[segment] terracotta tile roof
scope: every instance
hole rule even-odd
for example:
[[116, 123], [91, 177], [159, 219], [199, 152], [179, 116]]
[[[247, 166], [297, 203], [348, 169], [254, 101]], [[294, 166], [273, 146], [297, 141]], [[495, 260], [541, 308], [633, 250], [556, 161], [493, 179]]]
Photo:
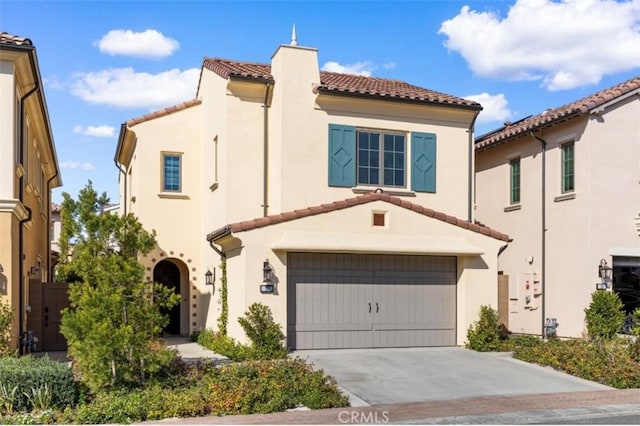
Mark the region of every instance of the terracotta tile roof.
[[[406, 100], [425, 103], [450, 105], [480, 110], [482, 106], [476, 102], [412, 85], [402, 81], [348, 74], [320, 71], [320, 85], [314, 88], [315, 92], [333, 93], [349, 95], [371, 96], [377, 98], [385, 98], [397, 100]], [[266, 81], [274, 81], [271, 71], [271, 66], [267, 64], [242, 62], [216, 58], [206, 58], [202, 66], [225, 78], [236, 77]]]
[[224, 78], [235, 77], [241, 77], [260, 80], [273, 81], [273, 78], [271, 74], [271, 66], [267, 64], [235, 61], [219, 58], [205, 58], [202, 66], [214, 72]]
[[555, 108], [549, 109], [539, 114], [525, 118], [515, 123], [505, 123], [505, 126], [493, 132], [477, 137], [475, 147], [477, 151], [499, 143], [505, 142], [526, 133], [547, 127], [572, 118], [583, 115], [588, 114], [599, 107], [626, 94], [634, 91], [640, 89], [640, 75], [614, 86], [600, 91], [571, 103]]
[[188, 108], [202, 103], [199, 99], [194, 99], [156, 111], [150, 113], [140, 117], [134, 118], [126, 122], [126, 125], [129, 127], [160, 117], [168, 115]]
[[31, 40], [27, 38], [14, 35], [10, 34], [6, 32], [0, 32], [0, 45], [24, 46], [34, 46]]
[[207, 240], [214, 240], [219, 236], [226, 234], [247, 231], [263, 227], [319, 214], [327, 213], [379, 200], [387, 202], [444, 222], [503, 241], [509, 241], [509, 236], [485, 226], [474, 223], [430, 209], [400, 198], [383, 193], [372, 192], [363, 195], [322, 205], [310, 207], [246, 221], [230, 224], [211, 233], [207, 236]]

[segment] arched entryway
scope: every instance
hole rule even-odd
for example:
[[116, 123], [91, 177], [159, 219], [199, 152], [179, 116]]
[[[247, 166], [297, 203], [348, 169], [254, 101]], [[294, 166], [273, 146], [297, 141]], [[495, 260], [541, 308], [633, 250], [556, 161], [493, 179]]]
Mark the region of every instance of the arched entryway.
[[[181, 279], [180, 268], [174, 263], [168, 260], [163, 260], [156, 265], [153, 272], [153, 281], [164, 285], [168, 288], [173, 290], [175, 294], [181, 295], [180, 299], [182, 302], [181, 287]], [[169, 322], [163, 331], [169, 335], [181, 335], [181, 307], [182, 303], [181, 302], [164, 312], [169, 315]]]

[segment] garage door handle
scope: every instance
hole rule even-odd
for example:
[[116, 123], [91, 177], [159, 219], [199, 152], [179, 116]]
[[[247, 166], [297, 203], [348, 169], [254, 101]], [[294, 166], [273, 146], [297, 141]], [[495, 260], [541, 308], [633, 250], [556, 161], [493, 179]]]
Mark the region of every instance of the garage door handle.
[[371, 313], [372, 307], [370, 302], [368, 303], [369, 309], [369, 313]]
[[379, 306], [377, 302], [376, 303], [376, 313], [380, 312], [379, 311]]

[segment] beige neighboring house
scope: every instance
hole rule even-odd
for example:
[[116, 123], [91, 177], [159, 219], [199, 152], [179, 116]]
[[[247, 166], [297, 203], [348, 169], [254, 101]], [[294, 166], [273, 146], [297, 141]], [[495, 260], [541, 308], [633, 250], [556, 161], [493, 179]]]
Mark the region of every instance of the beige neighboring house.
[[[605, 288], [619, 293], [628, 311], [640, 305], [640, 291], [638, 280], [640, 273], [640, 76], [629, 80], [566, 105], [550, 109], [477, 138], [476, 143], [476, 218], [482, 223], [498, 224], [514, 240], [500, 258], [500, 270], [509, 284], [504, 309], [508, 314], [508, 327], [513, 333], [543, 334], [547, 325], [557, 324], [557, 336], [578, 337], [585, 331], [584, 312], [597, 288]], [[601, 277], [600, 270], [612, 268], [612, 277]]]
[[0, 153], [0, 244], [0, 299], [13, 308], [15, 317], [11, 332], [12, 346], [17, 348], [20, 334], [26, 330], [28, 311], [29, 290], [31, 285], [49, 280], [50, 255], [49, 234], [51, 189], [62, 185], [35, 47], [31, 40], [3, 32], [0, 35]]
[[[244, 342], [244, 333], [237, 321], [254, 301], [268, 305], [287, 335], [287, 346], [296, 349], [463, 345], [469, 325], [478, 318], [480, 305], [497, 305], [498, 254], [507, 245], [508, 235], [474, 223], [472, 215], [473, 133], [475, 119], [482, 107], [477, 103], [394, 80], [319, 71], [317, 49], [298, 46], [294, 36], [291, 44], [278, 46], [268, 65], [215, 58], [205, 58], [195, 99], [126, 122], [122, 126], [115, 159], [120, 168], [121, 211], [135, 213], [147, 229], [156, 229], [159, 248], [143, 259], [149, 279], [171, 284], [183, 296], [167, 331], [184, 335], [205, 327], [216, 328], [220, 310], [221, 259], [227, 259], [229, 335]], [[208, 271], [215, 276], [214, 285], [205, 284]]]

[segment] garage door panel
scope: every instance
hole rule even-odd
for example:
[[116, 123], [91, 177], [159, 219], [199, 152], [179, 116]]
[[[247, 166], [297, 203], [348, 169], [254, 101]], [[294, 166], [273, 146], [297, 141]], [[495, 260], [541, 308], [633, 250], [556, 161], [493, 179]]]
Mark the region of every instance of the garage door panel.
[[456, 305], [456, 257], [385, 255], [288, 253], [288, 290], [289, 294], [287, 334], [290, 347], [299, 349], [431, 346], [455, 345]]

